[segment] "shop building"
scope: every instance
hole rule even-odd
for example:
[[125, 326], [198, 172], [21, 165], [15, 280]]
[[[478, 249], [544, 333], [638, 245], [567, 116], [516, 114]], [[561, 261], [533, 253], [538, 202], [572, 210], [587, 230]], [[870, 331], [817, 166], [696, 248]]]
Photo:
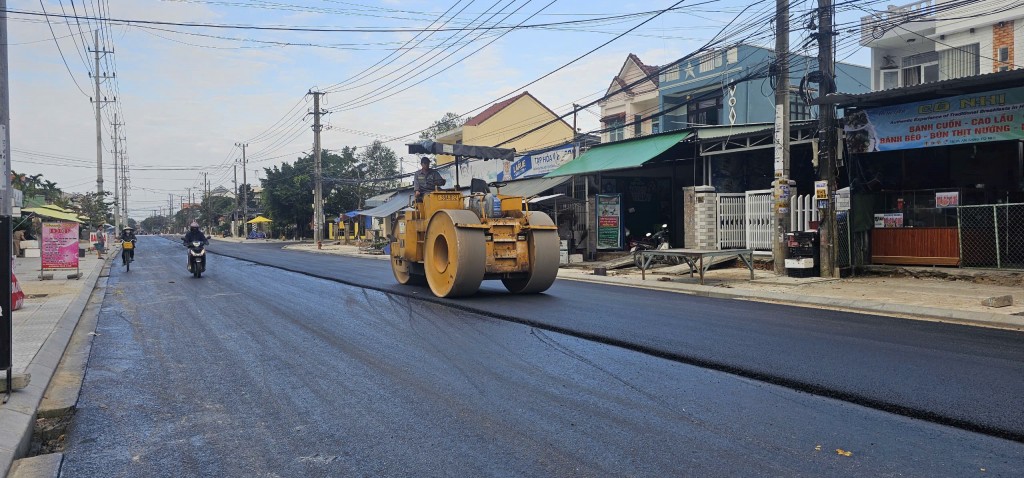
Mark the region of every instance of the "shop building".
[[1024, 269], [1024, 86], [1024, 70], [1012, 70], [856, 95], [836, 95], [828, 100], [846, 109], [845, 131], [846, 181], [851, 187], [852, 201], [850, 215], [856, 263], [924, 265]]

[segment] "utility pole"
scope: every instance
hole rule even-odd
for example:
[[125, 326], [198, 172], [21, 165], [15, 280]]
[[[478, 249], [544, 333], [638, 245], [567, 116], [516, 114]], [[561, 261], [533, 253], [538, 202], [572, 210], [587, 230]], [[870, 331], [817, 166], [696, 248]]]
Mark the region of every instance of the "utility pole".
[[[835, 240], [836, 234], [835, 203], [834, 199], [837, 188], [835, 159], [838, 145], [835, 121], [835, 109], [833, 105], [821, 104], [819, 108], [820, 125], [819, 130], [819, 178], [827, 183], [828, 200], [818, 200], [819, 214], [820, 272], [822, 277], [836, 277], [836, 255]], [[819, 69], [821, 76], [819, 87], [819, 98], [833, 92], [835, 72], [833, 45], [833, 8], [831, 0], [818, 0], [819, 29], [818, 33], [819, 61]]]
[[235, 206], [233, 210], [232, 217], [232, 237], [237, 237], [237, 224], [239, 207], [239, 194], [237, 172], [237, 165], [238, 167], [237, 161], [233, 164], [234, 182], [234, 192]]
[[122, 207], [119, 192], [120, 189], [118, 180], [120, 167], [119, 166], [119, 152], [118, 129], [120, 125], [117, 120], [117, 115], [115, 112], [112, 124], [113, 130], [112, 138], [113, 154], [114, 178], [114, 224], [117, 230], [121, 231], [121, 211]]
[[322, 112], [320, 108], [320, 97], [325, 93], [310, 90], [309, 94], [313, 95], [314, 101], [314, 112], [313, 110], [314, 122], [313, 128], [314, 134], [314, 152], [315, 166], [314, 176], [315, 180], [314, 199], [314, 219], [313, 223], [314, 231], [314, 235], [313, 239], [315, 244], [320, 244], [322, 240], [323, 205], [322, 190], [322, 175], [321, 152], [320, 133], [322, 129], [320, 119]]
[[210, 203], [210, 190], [209, 186], [208, 173], [204, 172], [203, 175], [203, 189], [202, 210], [207, 220], [208, 231], [212, 232], [212, 217], [209, 209]]
[[128, 175], [127, 155], [123, 147], [124, 136], [118, 138], [122, 145], [120, 149], [121, 185], [121, 198], [123, 211], [122, 214], [122, 218], [127, 225], [129, 221], [128, 202], [128, 186], [129, 182]]
[[789, 117], [790, 113], [789, 94], [789, 0], [776, 0], [776, 42], [775, 55], [776, 83], [775, 98], [774, 169], [775, 181], [773, 189], [775, 216], [775, 236], [773, 240], [773, 258], [774, 272], [778, 275], [784, 275], [787, 252], [785, 244], [785, 236], [789, 228], [790, 176], [790, 136]]
[[[7, 6], [6, 0], [0, 0], [0, 159], [3, 176], [0, 180], [0, 240], [0, 246], [7, 257], [11, 257], [13, 250], [10, 171], [9, 125], [10, 127], [8, 51]], [[0, 371], [4, 372], [5, 394], [0, 403], [7, 403], [13, 387], [13, 321], [11, 295], [11, 282], [5, 279], [0, 289]], [[0, 262], [0, 275], [6, 279], [12, 275], [12, 261], [6, 259]]]
[[96, 149], [97, 155], [97, 192], [101, 195], [100, 200], [102, 200], [103, 188], [102, 154], [102, 142], [101, 109], [103, 104], [110, 102], [104, 97], [101, 101], [100, 92], [100, 80], [109, 78], [111, 77], [100, 73], [100, 61], [101, 55], [114, 52], [100, 49], [99, 40], [99, 30], [94, 30], [94, 41], [95, 47], [92, 51], [95, 55], [95, 66], [93, 74], [95, 90], [95, 96], [92, 100], [95, 105], [96, 139], [97, 141]]
[[243, 237], [248, 237], [248, 232], [246, 229], [246, 223], [248, 220], [248, 212], [247, 208], [248, 202], [247, 194], [248, 186], [246, 172], [246, 151], [247, 143], [235, 143], [235, 146], [242, 148], [242, 170], [243, 174], [242, 195], [242, 217]]

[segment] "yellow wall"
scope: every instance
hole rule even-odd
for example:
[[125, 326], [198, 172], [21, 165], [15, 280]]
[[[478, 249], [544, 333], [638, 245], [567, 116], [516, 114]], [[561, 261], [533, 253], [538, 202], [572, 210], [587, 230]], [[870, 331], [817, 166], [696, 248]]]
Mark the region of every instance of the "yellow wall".
[[[555, 115], [529, 95], [525, 95], [476, 126], [465, 125], [462, 129], [462, 144], [478, 146], [494, 146], [554, 119]], [[557, 121], [523, 137], [500, 146], [504, 148], [515, 148], [518, 153], [560, 145], [572, 141], [573, 135], [572, 128], [563, 121]], [[437, 155], [437, 164], [445, 164], [452, 160], [451, 156]], [[440, 138], [441, 142], [447, 142]]]

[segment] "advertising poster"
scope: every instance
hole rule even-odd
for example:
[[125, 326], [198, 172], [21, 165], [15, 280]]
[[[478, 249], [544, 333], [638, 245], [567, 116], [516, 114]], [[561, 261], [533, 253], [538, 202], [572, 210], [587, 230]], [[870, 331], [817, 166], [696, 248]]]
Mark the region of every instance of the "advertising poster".
[[597, 222], [597, 249], [618, 249], [622, 247], [621, 206], [621, 195], [617, 194], [598, 194], [596, 198]]
[[42, 265], [42, 270], [77, 270], [79, 266], [79, 224], [71, 222], [43, 222], [40, 249]]
[[875, 108], [868, 108], [848, 114], [844, 121], [844, 130], [848, 147], [852, 153], [864, 153], [996, 141], [1024, 139], [1024, 86], [975, 94]]
[[959, 192], [936, 192], [936, 197], [935, 202], [937, 208], [958, 207], [959, 205]]

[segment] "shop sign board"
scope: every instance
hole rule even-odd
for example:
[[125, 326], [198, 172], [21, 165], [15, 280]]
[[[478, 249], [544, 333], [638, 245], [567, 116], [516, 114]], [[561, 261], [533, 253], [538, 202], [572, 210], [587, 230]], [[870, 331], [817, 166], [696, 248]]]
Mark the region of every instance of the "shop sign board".
[[[461, 185], [469, 185], [472, 178], [482, 179], [488, 182], [503, 182], [544, 176], [574, 158], [574, 144], [568, 144], [547, 150], [519, 156], [513, 161], [470, 159], [460, 158], [458, 162], [459, 181]], [[437, 167], [438, 172], [446, 181], [445, 187], [453, 187], [455, 183], [455, 173], [454, 162]]]
[[570, 144], [545, 151], [528, 154], [518, 157], [512, 162], [507, 171], [498, 172], [498, 180], [503, 181], [542, 176], [555, 170], [562, 165], [573, 159], [574, 155], [574, 145]]
[[40, 253], [43, 271], [66, 270], [79, 270], [79, 224], [72, 222], [42, 222]]
[[959, 192], [936, 192], [935, 203], [937, 208], [958, 207], [959, 205]]
[[879, 228], [892, 228], [903, 227], [903, 213], [886, 213], [884, 214], [874, 214], [874, 227]]
[[597, 225], [597, 249], [620, 249], [622, 245], [621, 208], [621, 194], [597, 194], [596, 199]]
[[867, 108], [848, 114], [844, 120], [844, 128], [848, 149], [854, 153], [876, 152], [996, 141], [1024, 139], [1024, 86], [973, 94], [874, 108]]

